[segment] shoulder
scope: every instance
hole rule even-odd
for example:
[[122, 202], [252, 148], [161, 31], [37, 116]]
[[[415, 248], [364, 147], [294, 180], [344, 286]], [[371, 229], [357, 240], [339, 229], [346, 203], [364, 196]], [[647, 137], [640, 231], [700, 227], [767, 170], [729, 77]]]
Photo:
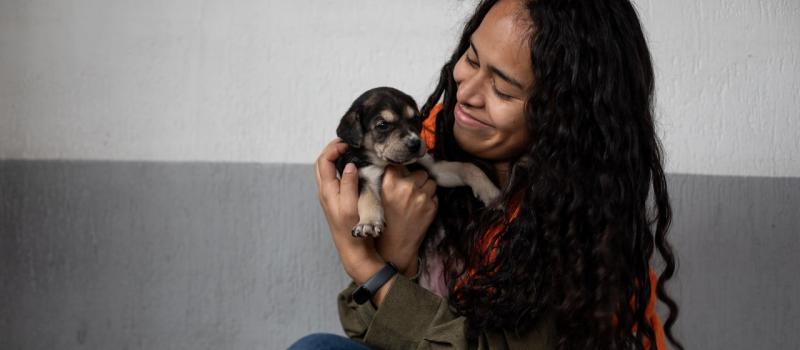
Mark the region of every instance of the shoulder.
[[435, 141], [436, 119], [443, 106], [441, 103], [434, 106], [426, 118], [423, 122], [422, 129], [420, 133], [420, 136], [426, 144], [427, 148], [431, 151], [435, 145]]

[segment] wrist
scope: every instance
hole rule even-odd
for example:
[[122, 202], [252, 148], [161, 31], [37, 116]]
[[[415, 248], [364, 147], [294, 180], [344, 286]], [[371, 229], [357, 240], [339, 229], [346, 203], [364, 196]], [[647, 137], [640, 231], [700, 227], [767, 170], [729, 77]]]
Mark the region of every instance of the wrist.
[[353, 266], [349, 269], [348, 274], [355, 283], [359, 285], [366, 283], [366, 281], [374, 275], [384, 266], [386, 262], [379, 257], [373, 257], [363, 260], [362, 262], [350, 265]]
[[[384, 263], [379, 270], [374, 273], [363, 282], [359, 281], [354, 281], [360, 286], [354, 290], [351, 296], [352, 300], [358, 304], [362, 304], [369, 300], [376, 306], [380, 305], [387, 294], [393, 283], [399, 272], [393, 264], [389, 263]], [[371, 271], [371, 267], [370, 269], [364, 271]]]
[[370, 300], [374, 307], [379, 308], [392, 286], [397, 277], [396, 275], [391, 278], [380, 288], [376, 292], [374, 296]]
[[402, 268], [398, 266], [398, 269], [400, 273], [409, 278], [411, 278], [415, 277], [418, 273], [420, 268], [420, 263], [419, 265], [420, 260], [418, 257], [414, 257], [409, 264], [408, 264], [403, 267]]
[[394, 254], [380, 254], [384, 260], [390, 262], [396, 266], [399, 273], [412, 276], [416, 274], [418, 258], [416, 253], [416, 249], [410, 250], [406, 253], [398, 249], [393, 249]]

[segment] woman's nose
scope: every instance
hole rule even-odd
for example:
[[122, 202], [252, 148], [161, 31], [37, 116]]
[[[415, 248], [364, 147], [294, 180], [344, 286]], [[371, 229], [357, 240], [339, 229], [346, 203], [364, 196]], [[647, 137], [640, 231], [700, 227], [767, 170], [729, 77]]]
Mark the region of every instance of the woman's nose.
[[457, 100], [461, 103], [469, 105], [473, 107], [482, 107], [484, 100], [482, 89], [481, 76], [481, 72], [475, 72], [465, 77], [457, 87]]

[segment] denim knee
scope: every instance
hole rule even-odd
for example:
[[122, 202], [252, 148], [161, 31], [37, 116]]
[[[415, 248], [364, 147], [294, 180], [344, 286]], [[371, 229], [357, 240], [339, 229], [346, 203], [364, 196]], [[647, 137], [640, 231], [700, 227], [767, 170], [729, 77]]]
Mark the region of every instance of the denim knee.
[[371, 350], [364, 343], [341, 336], [333, 334], [321, 333], [314, 333], [303, 337], [298, 340], [287, 349], [290, 350]]

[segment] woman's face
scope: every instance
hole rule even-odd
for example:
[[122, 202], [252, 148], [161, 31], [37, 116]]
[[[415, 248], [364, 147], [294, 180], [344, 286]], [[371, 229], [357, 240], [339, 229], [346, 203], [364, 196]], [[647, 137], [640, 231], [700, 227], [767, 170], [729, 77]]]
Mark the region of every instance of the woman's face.
[[530, 141], [523, 110], [533, 79], [528, 41], [529, 20], [516, 1], [501, 1], [494, 5], [470, 39], [470, 47], [454, 66], [453, 76], [457, 86], [454, 133], [457, 142], [462, 149], [477, 157], [494, 161], [503, 161], [518, 156]]

